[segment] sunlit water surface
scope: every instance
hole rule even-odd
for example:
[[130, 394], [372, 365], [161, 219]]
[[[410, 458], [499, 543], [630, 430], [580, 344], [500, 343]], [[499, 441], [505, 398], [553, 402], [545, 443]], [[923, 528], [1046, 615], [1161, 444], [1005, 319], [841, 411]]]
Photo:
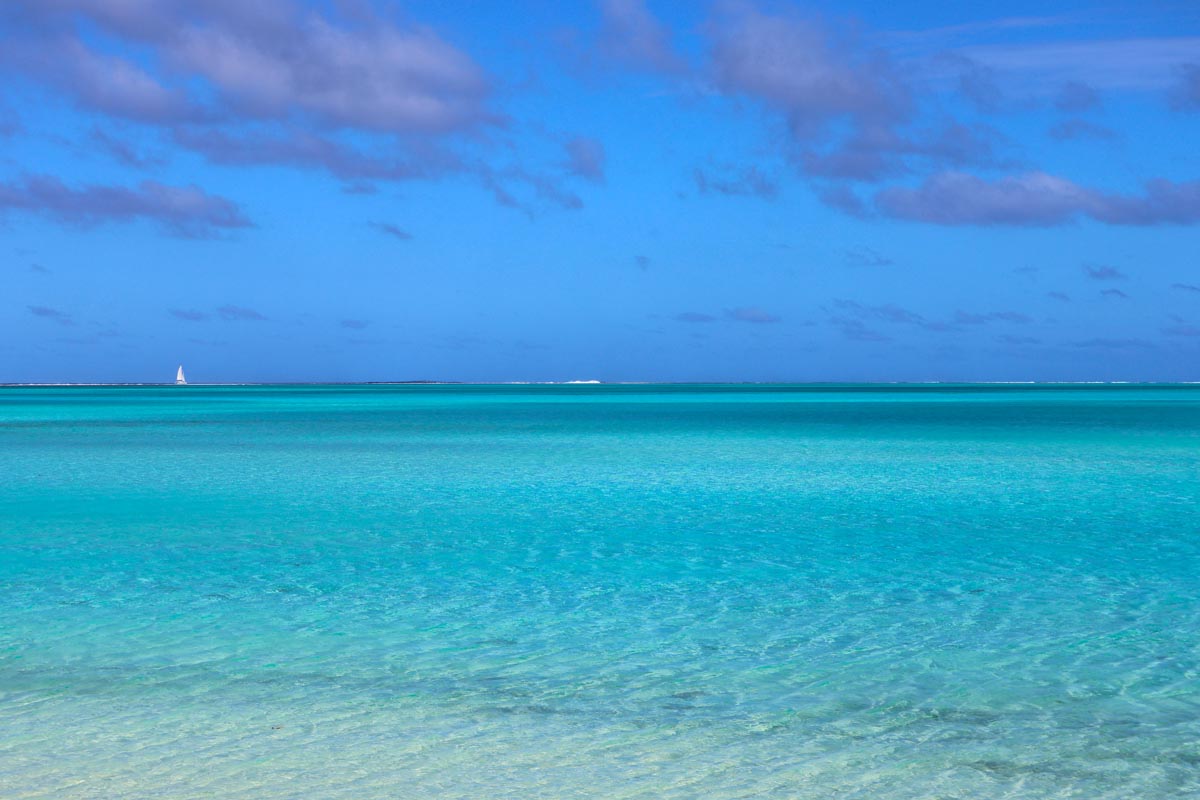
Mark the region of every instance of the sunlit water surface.
[[871, 798], [1176, 798], [1200, 796], [1200, 389], [1179, 387], [448, 387], [0, 388], [0, 796], [7, 798]]

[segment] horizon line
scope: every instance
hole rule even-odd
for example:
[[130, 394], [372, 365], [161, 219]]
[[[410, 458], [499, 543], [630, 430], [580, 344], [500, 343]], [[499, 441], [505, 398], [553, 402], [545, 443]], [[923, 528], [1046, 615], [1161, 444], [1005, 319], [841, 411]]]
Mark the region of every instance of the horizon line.
[[183, 390], [190, 388], [324, 386], [565, 386], [587, 387], [608, 386], [905, 386], [1156, 386], [1187, 386], [1200, 385], [1200, 380], [1188, 381], [1153, 380], [1008, 380], [986, 381], [956, 380], [925, 380], [865, 381], [843, 380], [811, 381], [705, 381], [701, 380], [679, 381], [601, 381], [597, 380], [545, 381], [478, 381], [402, 380], [398, 381], [241, 381], [180, 384], [169, 382], [0, 382], [0, 388], [67, 388], [71, 387], [112, 388], [176, 388]]

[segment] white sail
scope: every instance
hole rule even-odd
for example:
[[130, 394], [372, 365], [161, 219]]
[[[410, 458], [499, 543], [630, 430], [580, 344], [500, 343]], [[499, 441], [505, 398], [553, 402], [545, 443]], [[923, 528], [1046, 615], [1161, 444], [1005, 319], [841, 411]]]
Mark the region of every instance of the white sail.
[[177, 372], [176, 381], [176, 385], [186, 385], [186, 380], [184, 375], [184, 371], [182, 365], [179, 365]]

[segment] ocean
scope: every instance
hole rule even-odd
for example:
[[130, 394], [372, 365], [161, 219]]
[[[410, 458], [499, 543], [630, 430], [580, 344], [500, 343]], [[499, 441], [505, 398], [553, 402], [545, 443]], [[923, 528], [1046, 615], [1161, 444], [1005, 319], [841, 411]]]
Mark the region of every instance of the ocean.
[[713, 798], [1058, 798], [1151, 800], [1200, 796], [1200, 387], [1172, 386], [460, 386], [92, 387], [0, 388], [0, 797], [16, 798]]

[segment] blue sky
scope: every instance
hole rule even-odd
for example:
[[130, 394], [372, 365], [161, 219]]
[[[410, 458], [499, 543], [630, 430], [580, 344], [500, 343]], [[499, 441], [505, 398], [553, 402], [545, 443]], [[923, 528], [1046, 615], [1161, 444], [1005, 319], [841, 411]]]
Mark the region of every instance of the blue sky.
[[0, 13], [0, 381], [168, 381], [182, 362], [194, 381], [371, 380], [1200, 380], [1200, 9], [1193, 3], [661, 2], [499, 3], [177, 0], [9, 0]]

